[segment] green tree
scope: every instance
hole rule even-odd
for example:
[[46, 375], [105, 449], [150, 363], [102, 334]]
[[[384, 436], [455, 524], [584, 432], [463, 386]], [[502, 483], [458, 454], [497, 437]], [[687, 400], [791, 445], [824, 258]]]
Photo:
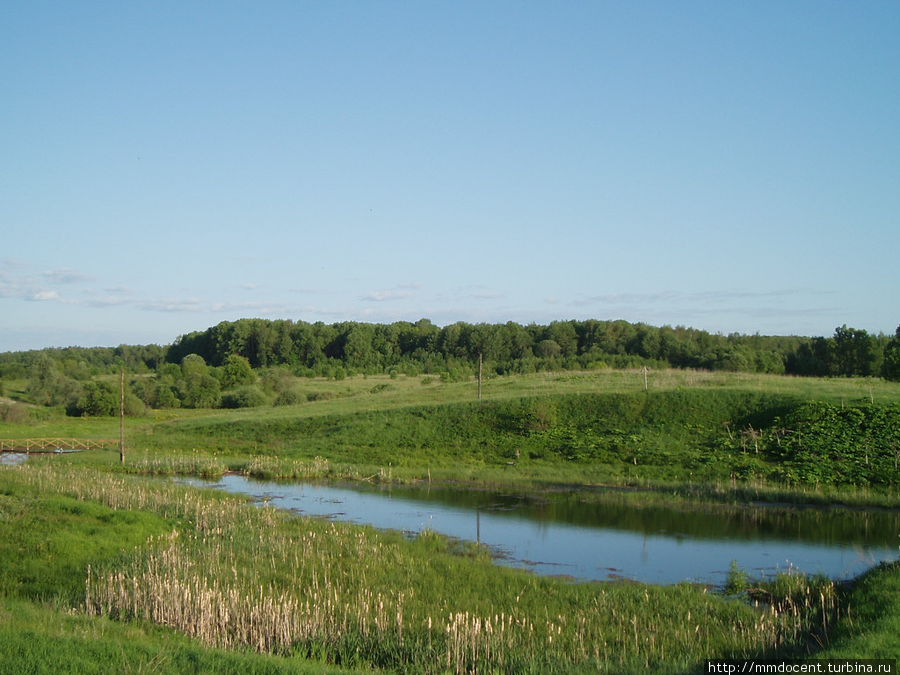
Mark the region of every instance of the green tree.
[[30, 370], [30, 375], [27, 392], [32, 401], [39, 405], [63, 405], [70, 408], [75, 405], [82, 393], [82, 386], [79, 382], [60, 373], [56, 361], [41, 351], [35, 360]]
[[660, 330], [645, 324], [636, 324], [634, 335], [627, 344], [628, 353], [638, 355], [644, 358], [651, 359], [659, 358], [661, 346]]
[[229, 354], [226, 358], [222, 368], [221, 384], [223, 389], [231, 389], [237, 386], [253, 384], [256, 379], [255, 375], [248, 359], [238, 354]]
[[823, 337], [815, 337], [808, 341], [799, 344], [795, 351], [788, 356], [787, 363], [787, 373], [808, 376], [825, 376], [832, 374], [834, 358], [832, 341]]
[[505, 325], [506, 342], [509, 350], [509, 358], [514, 359], [528, 359], [533, 357], [533, 339], [530, 333], [522, 326], [513, 322], [507, 322]]
[[545, 338], [556, 342], [560, 349], [562, 355], [566, 357], [573, 356], [577, 353], [578, 347], [578, 336], [572, 321], [555, 321], [550, 324], [547, 329]]
[[900, 381], [900, 327], [898, 325], [894, 338], [889, 341], [885, 347], [882, 366], [882, 374], [885, 379], [896, 381]]
[[539, 342], [536, 347], [535, 350], [536, 355], [542, 358], [554, 358], [559, 356], [562, 352], [560, 345], [554, 340], [550, 339], [546, 339]]
[[849, 328], [845, 325], [837, 328], [833, 339], [834, 347], [834, 354], [836, 373], [840, 375], [851, 376], [855, 375], [868, 376], [873, 374], [872, 369], [875, 359], [873, 348], [873, 340], [865, 330]]
[[106, 382], [98, 382], [94, 381], [85, 384], [84, 391], [77, 404], [80, 414], [90, 416], [113, 416], [118, 414], [119, 404], [119, 395], [113, 386]]
[[55, 361], [45, 354], [41, 353], [36, 358], [31, 368], [27, 392], [32, 401], [39, 405], [47, 405], [52, 404], [61, 376], [57, 369]]
[[189, 354], [183, 358], [181, 369], [182, 377], [178, 384], [179, 396], [184, 407], [193, 408], [210, 408], [217, 407], [219, 403], [220, 389], [219, 381], [209, 373], [209, 368], [202, 356], [195, 354]]
[[256, 407], [264, 405], [268, 402], [264, 393], [257, 386], [243, 386], [231, 392], [228, 392], [222, 395], [222, 406], [226, 408], [239, 408]]
[[375, 371], [379, 365], [378, 355], [373, 348], [375, 334], [373, 325], [362, 323], [348, 323], [344, 332], [343, 351], [342, 358], [349, 367], [366, 371]]
[[[92, 416], [118, 416], [120, 411], [120, 392], [118, 386], [102, 381], [92, 381], [84, 385], [83, 392], [76, 405], [70, 408], [69, 414]], [[143, 415], [146, 409], [143, 401], [134, 394], [130, 389], [126, 387], [125, 398], [125, 415], [130, 416]]]
[[477, 360], [480, 356], [484, 358], [493, 357], [500, 346], [500, 340], [494, 325], [483, 323], [472, 325], [466, 325], [463, 334], [463, 339], [468, 351], [468, 357], [473, 360]]

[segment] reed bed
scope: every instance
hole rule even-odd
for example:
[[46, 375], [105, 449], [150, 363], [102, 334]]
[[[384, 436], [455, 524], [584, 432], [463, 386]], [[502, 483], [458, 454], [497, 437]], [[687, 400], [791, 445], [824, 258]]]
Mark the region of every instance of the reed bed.
[[138, 459], [130, 461], [126, 468], [128, 472], [140, 474], [162, 476], [197, 476], [205, 478], [217, 478], [225, 474], [228, 470], [228, 466], [218, 457], [194, 451], [190, 454], [149, 457], [146, 453]]
[[309, 459], [293, 459], [259, 455], [227, 462], [217, 455], [202, 454], [195, 451], [186, 455], [169, 455], [150, 457], [146, 454], [126, 466], [125, 471], [134, 474], [154, 476], [193, 476], [210, 479], [219, 477], [230, 472], [237, 473], [259, 479], [273, 479], [298, 481], [309, 480], [342, 480], [382, 482], [388, 478], [387, 471], [379, 467], [369, 467], [369, 471], [353, 466], [333, 463], [319, 455]]
[[452, 555], [453, 544], [430, 532], [414, 540], [370, 528], [297, 517], [270, 507], [255, 507], [236, 499], [159, 481], [46, 466], [5, 468], [41, 490], [99, 502], [115, 508], [152, 511], [172, 521], [173, 530], [128, 553], [119, 562], [89, 569], [83, 608], [90, 614], [144, 619], [180, 630], [212, 646], [315, 658], [346, 666], [375, 667], [425, 672], [555, 672], [581, 668], [597, 671], [653, 670], [679, 672], [695, 668], [706, 658], [748, 656], [774, 652], [805, 642], [812, 628], [827, 624], [837, 609], [832, 591], [797, 582], [786, 591], [774, 589], [755, 608], [745, 601], [724, 598], [692, 586], [657, 587], [634, 584], [575, 584], [495, 567], [474, 547]]
[[306, 480], [334, 478], [341, 478], [353, 480], [358, 480], [365, 477], [351, 468], [343, 467], [337, 468], [328, 459], [318, 456], [308, 460], [300, 459], [289, 459], [267, 456], [256, 455], [238, 467], [240, 473], [251, 477], [263, 479]]

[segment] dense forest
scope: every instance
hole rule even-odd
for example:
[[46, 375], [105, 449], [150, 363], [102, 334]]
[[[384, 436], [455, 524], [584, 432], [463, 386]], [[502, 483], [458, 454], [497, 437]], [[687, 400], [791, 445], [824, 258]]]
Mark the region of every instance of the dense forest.
[[379, 373], [391, 368], [411, 369], [415, 372], [439, 372], [455, 361], [473, 363], [481, 354], [498, 374], [546, 369], [578, 369], [607, 366], [612, 367], [649, 366], [812, 375], [878, 376], [882, 374], [885, 350], [892, 341], [886, 337], [869, 335], [866, 331], [841, 326], [830, 339], [730, 334], [725, 336], [689, 328], [635, 324], [624, 321], [558, 321], [543, 325], [453, 323], [440, 329], [425, 318], [415, 323], [372, 324], [351, 322], [332, 324], [250, 319], [224, 323], [180, 338], [168, 349], [166, 361], [177, 363], [188, 354], [198, 354], [212, 365], [221, 365], [231, 353], [247, 357], [253, 367], [286, 364], [296, 368], [312, 370], [334, 362], [355, 372]]
[[505, 374], [546, 370], [647, 367], [654, 368], [688, 368], [817, 376], [872, 376], [900, 380], [900, 326], [894, 336], [876, 335], [842, 325], [829, 337], [785, 337], [735, 334], [723, 335], [685, 327], [659, 327], [623, 321], [557, 321], [544, 325], [454, 323], [440, 328], [428, 320], [384, 324], [345, 322], [331, 324], [284, 320], [240, 319], [181, 336], [170, 346], [157, 345], [48, 349], [0, 354], [0, 380], [28, 380], [27, 400], [40, 405], [64, 405], [71, 414], [105, 414], [116, 407], [114, 385], [96, 377], [117, 372], [124, 367], [131, 375], [131, 407], [194, 407], [257, 405], [261, 393], [253, 386], [259, 373], [277, 367], [296, 376], [343, 377], [358, 373], [435, 374], [450, 381], [470, 377], [481, 358], [488, 373]]

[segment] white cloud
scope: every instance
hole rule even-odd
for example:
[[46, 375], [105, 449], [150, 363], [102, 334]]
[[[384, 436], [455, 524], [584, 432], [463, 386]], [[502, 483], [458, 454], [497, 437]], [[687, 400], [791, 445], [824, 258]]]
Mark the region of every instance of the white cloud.
[[99, 308], [112, 307], [126, 305], [134, 302], [133, 298], [113, 295], [107, 295], [109, 296], [97, 297], [93, 297], [77, 301], [71, 301], [72, 304], [83, 304], [90, 307]]
[[30, 299], [36, 301], [42, 301], [59, 300], [60, 298], [59, 294], [54, 290], [42, 290], [34, 293]]
[[27, 264], [21, 261], [7, 258], [0, 261], [0, 298], [8, 298], [32, 301], [63, 301], [57, 290], [52, 287], [91, 281], [94, 278], [69, 268], [61, 268], [37, 274], [29, 273]]
[[409, 290], [400, 290], [398, 286], [397, 288], [388, 290], [374, 291], [364, 295], [359, 299], [369, 302], [379, 302], [395, 300], [407, 298], [414, 295], [413, 291]]
[[208, 304], [198, 299], [190, 298], [185, 299], [170, 299], [154, 300], [143, 302], [138, 305], [139, 309], [147, 311], [164, 312], [168, 313], [173, 312], [195, 312], [208, 311], [209, 307]]
[[796, 297], [812, 295], [830, 295], [831, 291], [816, 291], [805, 289], [775, 289], [777, 290], [761, 291], [725, 290], [715, 291], [693, 292], [670, 291], [672, 290], [641, 293], [611, 293], [595, 295], [572, 301], [572, 306], [582, 306], [598, 304], [617, 305], [641, 305], [659, 303], [697, 303], [710, 304], [731, 302], [737, 300], [755, 300]]
[[59, 285], [94, 281], [95, 277], [85, 274], [69, 268], [60, 268], [45, 272], [40, 275], [50, 283]]

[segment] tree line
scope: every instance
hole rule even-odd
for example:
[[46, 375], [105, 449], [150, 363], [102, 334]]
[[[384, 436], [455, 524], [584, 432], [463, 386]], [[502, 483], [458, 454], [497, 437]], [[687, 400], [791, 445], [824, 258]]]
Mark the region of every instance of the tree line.
[[481, 355], [490, 369], [499, 374], [555, 369], [650, 366], [820, 376], [882, 376], [892, 380], [900, 377], [900, 326], [894, 336], [876, 335], [842, 325], [829, 337], [769, 336], [735, 334], [723, 335], [686, 327], [656, 326], [619, 320], [554, 321], [546, 325], [456, 323], [439, 328], [427, 319], [387, 324], [344, 322], [330, 324], [285, 320], [243, 319], [224, 323], [178, 337], [172, 345], [121, 345], [117, 347], [72, 347], [0, 353], [0, 379], [31, 378], [36, 365], [46, 356], [64, 376], [80, 380], [121, 370], [136, 374], [156, 372], [165, 364], [181, 364], [185, 356], [195, 353], [212, 366], [222, 366], [232, 353], [245, 357], [253, 368], [288, 366], [298, 375], [332, 375], [336, 367], [348, 373], [383, 373], [393, 369], [410, 374], [435, 373], [461, 367], [469, 370]]
[[823, 376], [896, 376], [896, 353], [900, 339], [900, 326], [894, 338], [842, 326], [830, 337], [791, 337], [732, 334], [725, 336], [687, 327], [660, 327], [623, 321], [555, 321], [546, 325], [456, 323], [439, 328], [428, 320], [383, 324], [348, 322], [330, 324], [283, 320], [245, 319], [218, 325], [180, 337], [168, 350], [166, 360], [177, 363], [189, 354], [200, 354], [210, 365], [221, 365], [231, 353], [245, 357], [254, 368], [286, 364], [301, 374], [326, 374], [327, 369], [338, 366], [353, 372], [376, 373], [395, 369], [412, 372], [441, 372], [459, 366], [469, 367], [482, 356], [496, 374], [533, 372], [546, 369], [649, 366]]
[[832, 337], [788, 337], [711, 333], [696, 329], [614, 321], [557, 321], [544, 325], [454, 323], [440, 328], [427, 320], [386, 324], [347, 322], [329, 324], [284, 320], [243, 319], [225, 322], [180, 337], [170, 346], [157, 345], [52, 349], [0, 353], [0, 387], [3, 380], [27, 380], [27, 400], [42, 405], [63, 407], [71, 414], [112, 414], [117, 408], [117, 390], [109, 376], [124, 368], [130, 375], [127, 407], [136, 415], [145, 407], [244, 407], [270, 400], [292, 404], [290, 389], [281, 386], [279, 373], [340, 378], [357, 373], [434, 374], [451, 381], [470, 378], [482, 359], [486, 371], [502, 375], [548, 370], [643, 367], [669, 367], [819, 376], [879, 376], [900, 381], [900, 326], [894, 336], [872, 335], [863, 330], [839, 326]]

